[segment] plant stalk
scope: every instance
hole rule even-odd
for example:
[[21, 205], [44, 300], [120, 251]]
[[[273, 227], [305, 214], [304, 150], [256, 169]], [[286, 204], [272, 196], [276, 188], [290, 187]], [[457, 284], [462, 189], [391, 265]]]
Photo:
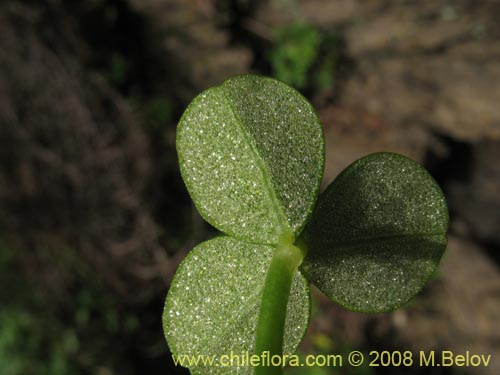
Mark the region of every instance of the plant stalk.
[[[275, 251], [267, 274], [264, 286], [258, 319], [256, 335], [255, 354], [261, 357], [260, 366], [254, 368], [254, 375], [277, 375], [282, 374], [282, 364], [273, 367], [271, 359], [275, 356], [281, 356], [280, 361], [283, 359], [283, 342], [288, 299], [293, 279], [297, 271], [298, 267], [302, 262], [304, 255], [300, 249], [290, 244], [280, 244]], [[269, 361], [265, 360], [266, 356], [266, 352], [268, 352]]]

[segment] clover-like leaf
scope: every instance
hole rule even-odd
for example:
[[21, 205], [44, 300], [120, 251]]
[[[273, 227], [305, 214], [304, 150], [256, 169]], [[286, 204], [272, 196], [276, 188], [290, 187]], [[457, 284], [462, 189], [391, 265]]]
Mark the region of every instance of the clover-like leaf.
[[332, 299], [352, 310], [371, 312], [380, 312], [395, 309], [408, 301], [421, 289], [436, 267], [446, 247], [446, 234], [449, 219], [445, 200], [442, 191], [430, 175], [417, 163], [400, 155], [389, 153], [377, 153], [361, 158], [349, 166], [333, 181], [320, 198], [304, 236], [309, 251], [302, 267], [306, 277]]
[[182, 117], [177, 132], [177, 146], [182, 176], [194, 202], [203, 218], [224, 233], [253, 242], [276, 245], [282, 238], [294, 239], [301, 231], [310, 215], [318, 193], [324, 165], [324, 142], [322, 128], [315, 111], [305, 98], [292, 88], [276, 80], [255, 75], [240, 75], [229, 79], [219, 86], [206, 90], [194, 99]]
[[[164, 331], [171, 350], [176, 356], [194, 356], [201, 355], [205, 358], [216, 358], [214, 364], [205, 366], [201, 363], [190, 366], [191, 373], [203, 375], [219, 374], [221, 375], [252, 374], [254, 368], [242, 366], [222, 367], [223, 363], [216, 362], [224, 355], [234, 354], [239, 355], [246, 353], [253, 355], [258, 314], [265, 278], [273, 253], [272, 247], [247, 243], [230, 237], [218, 237], [201, 244], [194, 248], [178, 268], [167, 297], [163, 318]], [[292, 354], [297, 347], [307, 328], [310, 309], [309, 286], [303, 276], [297, 271], [293, 281], [287, 305], [283, 353]]]

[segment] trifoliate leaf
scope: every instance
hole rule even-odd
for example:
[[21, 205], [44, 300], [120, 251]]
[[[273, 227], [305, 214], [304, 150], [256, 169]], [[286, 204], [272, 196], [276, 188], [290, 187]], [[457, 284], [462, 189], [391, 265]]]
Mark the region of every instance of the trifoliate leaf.
[[[204, 366], [201, 361], [197, 366], [184, 361], [184, 366], [190, 368], [192, 374], [209, 375], [215, 374], [224, 375], [252, 374], [253, 368], [249, 366], [237, 366], [221, 367], [224, 363], [216, 362], [224, 355], [253, 355], [257, 322], [261, 297], [267, 271], [271, 262], [273, 250], [270, 246], [250, 244], [230, 237], [219, 237], [203, 243], [194, 248], [178, 268], [167, 297], [163, 318], [164, 329], [167, 340], [174, 355], [179, 359], [201, 355], [205, 358], [215, 358], [214, 364]], [[287, 307], [284, 341], [284, 354], [290, 354], [294, 352], [304, 334], [308, 324], [310, 305], [308, 283], [298, 271], [292, 284]]]
[[324, 166], [324, 142], [321, 125], [313, 108], [298, 92], [281, 82], [255, 75], [241, 75], [229, 79], [219, 86], [207, 90], [195, 98], [182, 117], [177, 132], [177, 147], [182, 175], [191, 196], [201, 215], [211, 224], [223, 232], [253, 242], [276, 244], [283, 238], [294, 238], [299, 234], [311, 213], [318, 192]]
[[333, 182], [320, 197], [304, 237], [309, 250], [303, 265], [305, 276], [332, 299], [352, 310], [371, 312], [380, 312], [394, 309], [404, 304], [420, 290], [435, 269], [446, 247], [446, 233], [448, 226], [448, 213], [443, 193], [430, 175], [417, 163], [400, 155], [388, 153], [377, 153], [362, 158], [347, 167]]

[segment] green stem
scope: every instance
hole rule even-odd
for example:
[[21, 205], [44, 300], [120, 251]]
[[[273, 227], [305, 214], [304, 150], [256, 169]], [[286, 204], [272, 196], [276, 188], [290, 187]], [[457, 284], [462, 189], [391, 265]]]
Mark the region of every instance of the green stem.
[[[259, 356], [264, 359], [267, 351], [269, 354], [269, 362], [273, 355], [283, 356], [283, 343], [285, 323], [288, 298], [292, 282], [297, 270], [303, 259], [304, 255], [300, 249], [290, 244], [281, 244], [276, 249], [269, 268], [264, 285], [257, 326], [256, 336], [255, 353]], [[278, 375], [282, 373], [282, 366], [267, 366], [267, 360], [262, 360], [261, 366], [254, 368], [254, 375]]]

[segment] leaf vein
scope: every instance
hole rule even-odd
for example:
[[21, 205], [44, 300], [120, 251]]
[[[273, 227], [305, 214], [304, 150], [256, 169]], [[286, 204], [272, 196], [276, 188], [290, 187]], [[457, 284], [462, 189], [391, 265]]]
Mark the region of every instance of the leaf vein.
[[428, 233], [424, 232], [422, 233], [413, 233], [403, 234], [387, 235], [359, 238], [355, 240], [339, 241], [329, 241], [321, 243], [321, 245], [329, 247], [347, 247], [351, 246], [362, 245], [368, 242], [373, 244], [382, 242], [387, 241], [399, 239], [417, 239], [423, 237], [436, 237], [438, 236], [443, 237], [446, 235], [443, 233], [438, 233], [430, 232]]
[[277, 215], [280, 230], [279, 236], [285, 236], [290, 237], [293, 232], [289, 225], [272, 185], [267, 166], [265, 162], [260, 155], [255, 144], [252, 140], [252, 137], [247, 130], [226, 93], [223, 86], [221, 86], [220, 91], [233, 115], [235, 121], [243, 135], [243, 137], [249, 146], [263, 177], [264, 185], [265, 189], [269, 195], [274, 213]]

